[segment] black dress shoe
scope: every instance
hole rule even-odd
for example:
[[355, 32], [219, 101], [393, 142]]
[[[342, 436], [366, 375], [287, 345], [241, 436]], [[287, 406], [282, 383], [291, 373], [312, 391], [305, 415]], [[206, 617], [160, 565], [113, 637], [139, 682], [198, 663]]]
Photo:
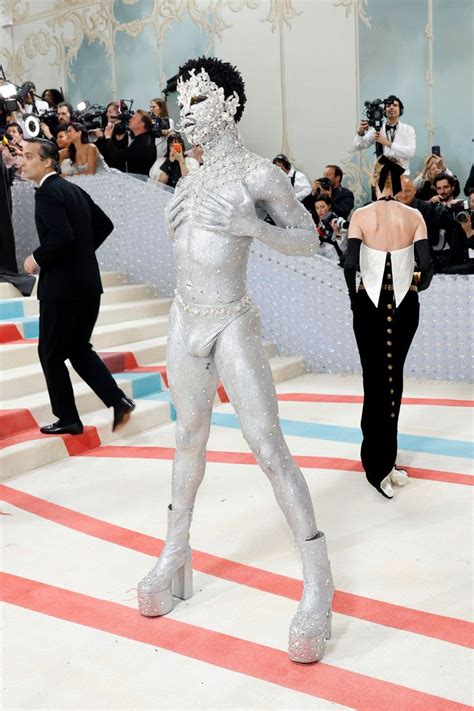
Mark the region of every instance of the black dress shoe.
[[120, 427], [122, 426], [130, 419], [131, 413], [136, 407], [134, 401], [124, 396], [120, 400], [114, 407], [114, 418], [113, 422], [112, 431], [116, 431]]
[[81, 422], [64, 423], [59, 420], [54, 423], [40, 428], [41, 433], [45, 434], [54, 435], [69, 434], [74, 435], [78, 435], [83, 434], [84, 429]]

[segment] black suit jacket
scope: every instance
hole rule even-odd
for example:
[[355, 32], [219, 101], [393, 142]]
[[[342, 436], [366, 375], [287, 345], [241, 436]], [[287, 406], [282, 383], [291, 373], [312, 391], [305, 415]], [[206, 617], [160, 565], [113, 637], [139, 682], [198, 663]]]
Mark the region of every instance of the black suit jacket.
[[86, 302], [96, 298], [103, 292], [95, 251], [113, 230], [113, 224], [104, 212], [95, 204], [87, 193], [78, 186], [62, 178], [58, 174], [47, 178], [35, 195], [35, 219], [40, 245], [33, 253], [33, 257], [41, 268], [38, 287], [38, 300], [45, 302]]
[[106, 139], [106, 145], [109, 156], [116, 164], [119, 169], [125, 172], [148, 175], [151, 168], [155, 162], [157, 157], [155, 141], [150, 132], [145, 132], [135, 137], [130, 145], [126, 149], [118, 148], [111, 139]]

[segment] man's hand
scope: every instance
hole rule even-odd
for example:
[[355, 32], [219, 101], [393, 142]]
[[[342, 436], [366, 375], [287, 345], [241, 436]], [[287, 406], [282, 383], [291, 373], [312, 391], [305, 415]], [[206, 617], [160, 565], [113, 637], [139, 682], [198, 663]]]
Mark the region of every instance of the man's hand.
[[50, 140], [53, 138], [53, 137], [48, 125], [46, 123], [42, 122], [40, 122], [40, 126], [43, 133], [49, 141]]
[[37, 263], [32, 255], [30, 255], [25, 259], [24, 264], [24, 271], [29, 274], [31, 274], [35, 273], [38, 267]]
[[111, 139], [113, 134], [114, 126], [115, 125], [109, 122], [106, 126], [104, 130], [104, 137], [107, 139]]
[[458, 223], [465, 233], [467, 238], [470, 238], [474, 236], [474, 229], [471, 224], [470, 219], [466, 222], [462, 223]]
[[173, 239], [175, 232], [181, 223], [185, 220], [188, 215], [188, 212], [186, 208], [186, 204], [189, 193], [187, 190], [183, 190], [176, 194], [176, 192], [165, 209], [164, 214], [165, 220], [170, 238]]
[[254, 203], [247, 189], [243, 185], [244, 198], [238, 207], [234, 205], [226, 199], [221, 196], [207, 192], [203, 195], [203, 199], [201, 205], [197, 210], [196, 217], [202, 227], [239, 237], [255, 237], [258, 231], [259, 225], [259, 220], [256, 214]]
[[366, 133], [369, 128], [369, 124], [367, 120], [363, 119], [362, 119], [359, 125], [357, 132], [360, 136], [362, 136]]
[[427, 201], [430, 203], [433, 204], [438, 204], [441, 202], [441, 198], [439, 195], [435, 195]]
[[375, 135], [375, 140], [377, 143], [391, 147], [392, 145], [391, 141], [380, 133], [381, 132], [376, 132]]

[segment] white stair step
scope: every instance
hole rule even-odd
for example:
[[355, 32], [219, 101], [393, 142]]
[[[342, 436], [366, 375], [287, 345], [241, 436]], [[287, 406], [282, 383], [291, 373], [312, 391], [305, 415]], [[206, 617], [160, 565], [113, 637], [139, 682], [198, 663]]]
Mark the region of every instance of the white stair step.
[[15, 299], [21, 296], [21, 292], [15, 287], [11, 283], [0, 282], [0, 299]]
[[154, 365], [158, 363], [162, 364], [166, 356], [167, 336], [148, 339], [134, 343], [130, 343], [124, 344], [114, 347], [114, 352], [132, 352], [139, 366], [143, 366]]
[[273, 376], [274, 382], [279, 383], [299, 376], [308, 372], [303, 358], [298, 356], [293, 356], [287, 357], [281, 356], [277, 356], [270, 359], [270, 364]]
[[148, 285], [139, 285], [133, 284], [131, 285], [121, 285], [105, 288], [104, 292], [101, 297], [101, 306], [113, 303], [117, 303], [141, 300], [147, 299], [155, 297], [154, 291], [152, 287]]
[[114, 286], [118, 286], [128, 284], [128, 278], [126, 274], [121, 272], [107, 271], [101, 271], [100, 275], [101, 277], [102, 284], [104, 288]]
[[[52, 421], [53, 418], [51, 410], [51, 406], [48, 394], [46, 390], [36, 391], [23, 396], [10, 399], [5, 399], [0, 401], [0, 409], [6, 410], [13, 409], [26, 409], [30, 411], [37, 422], [42, 425]], [[81, 416], [104, 407], [103, 403], [87, 385], [81, 380], [73, 384], [76, 406]], [[119, 387], [128, 397], [132, 397], [132, 384], [130, 380], [118, 378], [117, 381]]]
[[[64, 442], [61, 437], [50, 436], [36, 440], [33, 440], [7, 447], [0, 451], [0, 480], [5, 480], [36, 468], [41, 467], [65, 458], [69, 456]], [[117, 432], [111, 431], [113, 412], [104, 408], [90, 413], [82, 417], [83, 425], [88, 426], [94, 426], [98, 431], [101, 442], [105, 444], [124, 437], [139, 433], [148, 429], [160, 426], [169, 422], [169, 404], [161, 401], [155, 401], [139, 400], [130, 420]]]
[[[168, 316], [161, 316], [154, 318], [142, 319], [121, 323], [95, 327], [91, 340], [95, 349], [99, 351], [115, 350], [126, 351], [134, 350], [133, 344], [141, 341], [150, 340], [151, 336], [161, 337], [167, 333], [168, 325]], [[0, 370], [4, 371], [8, 369], [38, 363], [37, 343], [0, 344]], [[162, 359], [164, 355], [156, 355], [155, 360]]]
[[123, 302], [105, 305], [101, 308], [97, 322], [97, 326], [108, 325], [115, 323], [126, 322], [162, 316], [167, 316], [172, 302], [172, 299], [146, 299], [144, 300], [139, 300], [128, 303]]

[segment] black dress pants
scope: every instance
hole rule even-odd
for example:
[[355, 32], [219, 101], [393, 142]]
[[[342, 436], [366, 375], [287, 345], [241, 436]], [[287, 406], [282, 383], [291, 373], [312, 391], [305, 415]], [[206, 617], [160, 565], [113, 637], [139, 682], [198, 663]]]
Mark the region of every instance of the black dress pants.
[[[393, 291], [382, 287], [378, 308], [374, 305], [364, 289], [358, 291], [354, 308], [354, 329], [363, 371], [364, 402], [361, 423], [363, 438], [361, 449], [361, 459], [368, 481], [376, 488], [391, 471], [396, 462], [397, 450], [398, 421], [403, 389], [403, 370], [405, 361], [419, 322], [419, 304], [417, 292], [410, 290], [396, 309], [393, 299]], [[387, 274], [391, 276], [389, 255], [384, 277], [384, 286], [390, 284]]]
[[106, 366], [93, 349], [89, 341], [98, 315], [100, 303], [100, 294], [89, 301], [81, 303], [58, 303], [40, 302], [39, 333], [38, 353], [46, 381], [53, 413], [59, 420], [69, 423], [81, 420], [76, 407], [70, 376], [64, 361], [69, 360], [74, 369], [104, 403], [108, 407], [116, 405], [124, 394], [119, 388]]

